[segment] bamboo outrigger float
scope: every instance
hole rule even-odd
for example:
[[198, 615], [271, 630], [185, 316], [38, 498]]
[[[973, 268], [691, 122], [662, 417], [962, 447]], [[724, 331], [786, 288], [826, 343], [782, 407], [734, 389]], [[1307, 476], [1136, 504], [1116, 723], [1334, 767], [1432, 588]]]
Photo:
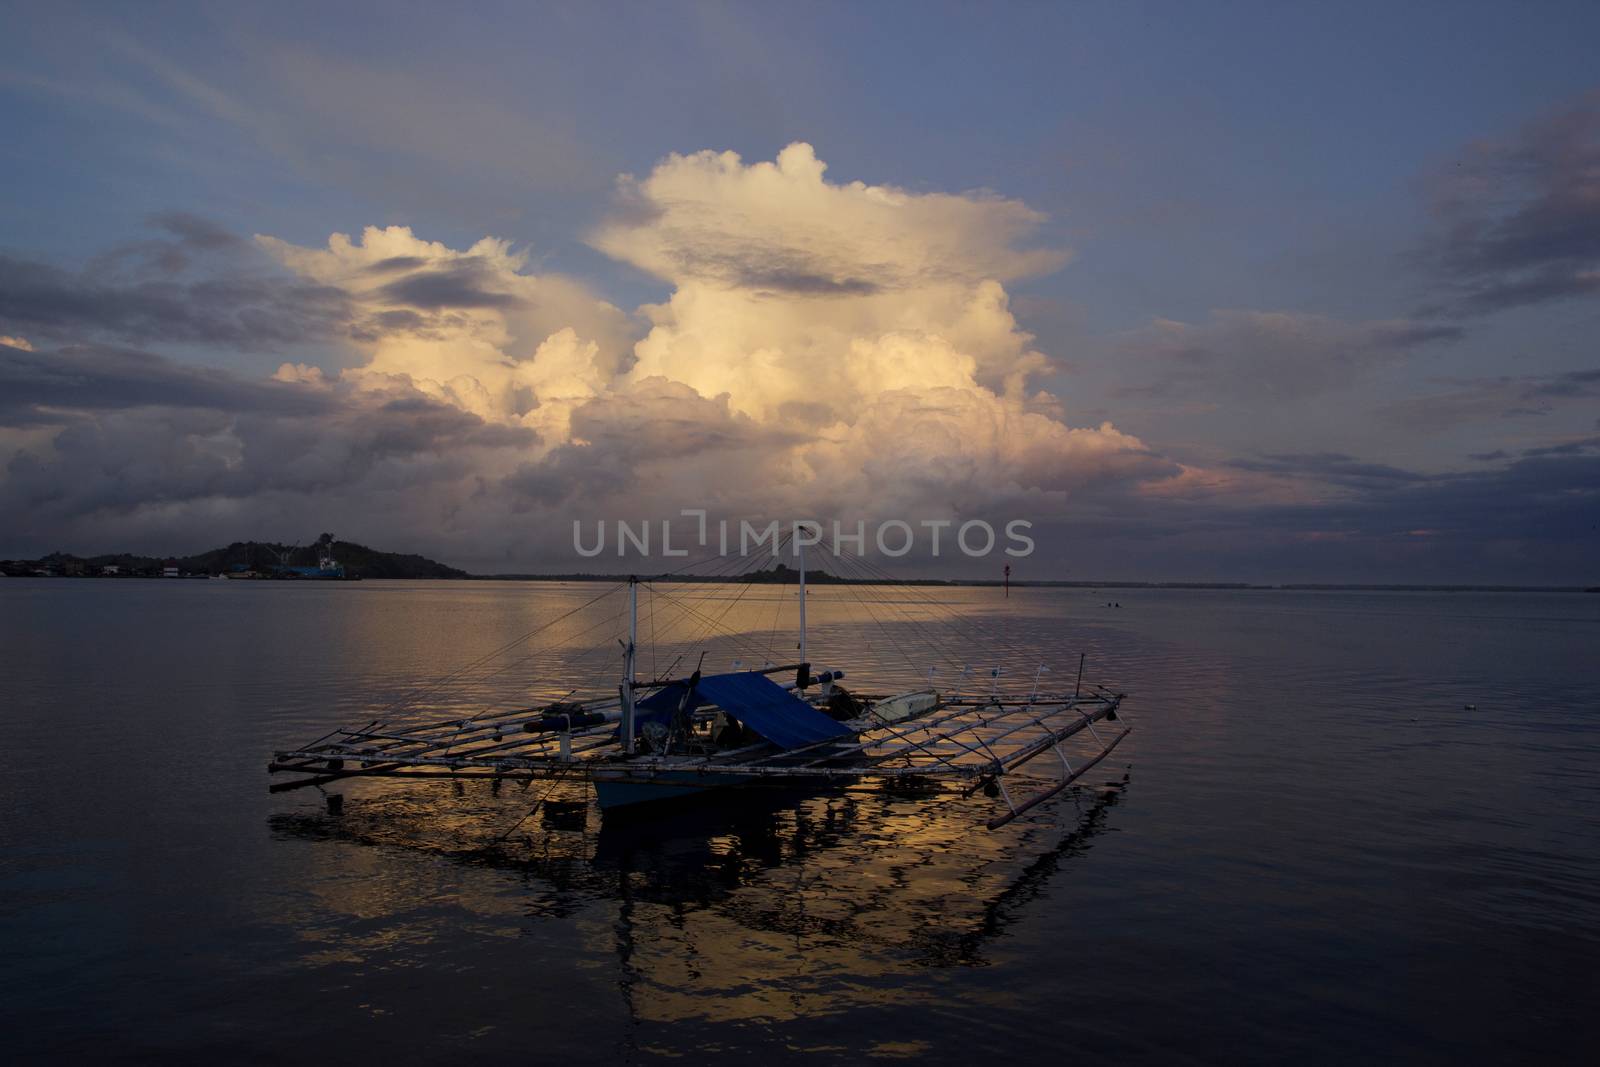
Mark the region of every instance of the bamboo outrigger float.
[[[485, 778], [502, 781], [587, 782], [603, 811], [642, 810], [686, 796], [736, 788], [879, 784], [885, 787], [982, 793], [999, 801], [987, 828], [1003, 827], [1069, 787], [1114, 751], [1131, 730], [1118, 720], [1123, 694], [1082, 684], [1082, 663], [1072, 694], [1039, 692], [1012, 694], [1000, 693], [996, 669], [990, 693], [942, 693], [929, 685], [897, 693], [868, 694], [846, 691], [841, 669], [813, 673], [806, 644], [804, 555], [799, 570], [800, 661], [782, 667], [638, 680], [638, 579], [627, 580], [629, 622], [618, 688], [532, 707], [422, 722], [391, 719], [335, 730], [314, 742], [275, 753], [268, 772], [299, 776], [271, 787], [280, 791], [356, 778]], [[1016, 797], [1007, 782], [1026, 768], [1032, 791]]]

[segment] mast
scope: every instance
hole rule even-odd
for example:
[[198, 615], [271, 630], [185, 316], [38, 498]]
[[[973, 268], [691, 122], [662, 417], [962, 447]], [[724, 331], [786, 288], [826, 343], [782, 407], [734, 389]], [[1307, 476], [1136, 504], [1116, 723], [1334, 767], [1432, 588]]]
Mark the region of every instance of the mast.
[[808, 664], [806, 625], [806, 586], [805, 545], [803, 539], [795, 537], [799, 555], [798, 577], [799, 601], [799, 659], [802, 664]]
[[637, 634], [637, 576], [630, 576], [628, 581], [629, 595], [629, 629], [624, 658], [624, 671], [621, 686], [621, 715], [620, 732], [622, 736], [624, 752], [632, 755], [635, 751], [635, 706], [634, 695]]

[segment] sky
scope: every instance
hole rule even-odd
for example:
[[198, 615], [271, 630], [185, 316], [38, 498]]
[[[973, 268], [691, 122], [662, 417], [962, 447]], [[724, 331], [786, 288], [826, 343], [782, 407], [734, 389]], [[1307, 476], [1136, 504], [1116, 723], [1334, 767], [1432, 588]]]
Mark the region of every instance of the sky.
[[484, 572], [638, 569], [628, 560], [578, 558], [572, 523], [669, 518], [690, 507], [733, 520], [1031, 522], [1036, 551], [1025, 559], [912, 556], [893, 565], [923, 573], [1092, 580], [1600, 584], [1600, 65], [1600, 9], [1591, 4], [885, 4], [0, 4], [0, 555], [194, 552], [239, 539], [306, 541], [323, 532]]

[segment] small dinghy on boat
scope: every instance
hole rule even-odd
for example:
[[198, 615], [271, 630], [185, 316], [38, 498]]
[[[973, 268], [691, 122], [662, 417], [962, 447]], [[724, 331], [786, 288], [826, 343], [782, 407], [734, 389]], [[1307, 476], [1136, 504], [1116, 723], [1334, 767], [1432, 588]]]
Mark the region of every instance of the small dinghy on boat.
[[[875, 783], [884, 788], [985, 794], [999, 803], [988, 829], [1004, 825], [1066, 789], [1109, 755], [1131, 731], [1118, 717], [1123, 695], [1082, 681], [1083, 657], [1072, 693], [1040, 692], [1041, 666], [1028, 693], [1003, 693], [996, 667], [989, 692], [941, 691], [929, 684], [887, 693], [852, 692], [844, 687], [845, 669], [813, 671], [807, 649], [805, 561], [801, 553], [798, 573], [799, 661], [782, 666], [641, 680], [638, 676], [639, 589], [655, 584], [627, 579], [627, 628], [617, 689], [567, 697], [541, 706], [417, 722], [415, 713], [385, 716], [276, 753], [267, 770], [299, 777], [271, 786], [274, 792], [354, 778], [468, 778], [551, 783], [545, 797], [562, 783], [587, 783], [605, 814], [654, 810], [685, 797], [740, 788], [849, 786]], [[1014, 775], [1025, 776], [1032, 791], [1019, 798], [1007, 785]]]

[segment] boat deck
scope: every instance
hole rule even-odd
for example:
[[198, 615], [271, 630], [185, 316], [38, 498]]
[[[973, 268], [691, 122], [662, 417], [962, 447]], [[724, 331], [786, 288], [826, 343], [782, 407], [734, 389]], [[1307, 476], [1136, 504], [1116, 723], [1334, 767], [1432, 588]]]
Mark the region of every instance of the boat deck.
[[[888, 705], [887, 698], [864, 698], [865, 712], [841, 724], [841, 736], [786, 749], [761, 740], [729, 749], [691, 744], [683, 751], [625, 753], [614, 716], [617, 698], [421, 723], [377, 722], [336, 730], [308, 744], [276, 753], [268, 771], [300, 776], [272, 787], [277, 792], [357, 777], [587, 780], [597, 784], [703, 789], [736, 784], [790, 784], [821, 781], [907, 783], [972, 793], [980, 789], [1002, 801], [1004, 809], [989, 825], [1000, 826], [1061, 791], [1106, 757], [1130, 731], [1117, 720], [1122, 695], [1099, 690], [1091, 694], [1006, 696], [999, 694], [941, 699], [935, 693], [924, 711], [887, 721], [872, 709]], [[1060, 773], [1046, 789], [1020, 801], [1012, 799], [1005, 776], [1045, 754], [1054, 754]], [[698, 715], [702, 724], [719, 708], [709, 706]]]

